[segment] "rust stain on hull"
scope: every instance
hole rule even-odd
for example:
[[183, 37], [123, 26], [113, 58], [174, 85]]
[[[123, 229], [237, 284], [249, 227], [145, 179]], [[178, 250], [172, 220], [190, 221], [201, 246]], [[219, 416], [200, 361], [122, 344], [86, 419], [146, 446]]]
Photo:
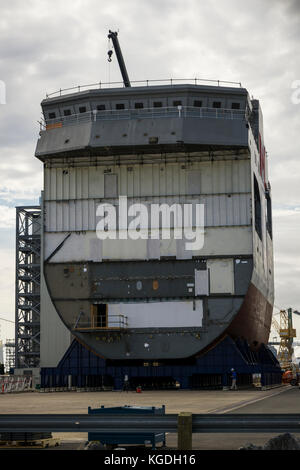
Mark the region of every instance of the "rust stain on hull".
[[252, 349], [258, 349], [261, 344], [267, 344], [268, 342], [271, 325], [273, 306], [257, 288], [251, 283], [243, 302], [242, 306], [234, 319], [225, 332], [234, 338], [243, 338], [247, 340]]

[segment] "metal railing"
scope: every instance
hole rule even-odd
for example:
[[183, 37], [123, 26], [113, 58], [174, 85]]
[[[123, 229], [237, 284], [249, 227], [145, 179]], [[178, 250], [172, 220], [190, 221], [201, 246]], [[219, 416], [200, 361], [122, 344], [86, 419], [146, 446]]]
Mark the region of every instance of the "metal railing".
[[[178, 424], [181, 414], [154, 415], [144, 414], [127, 415], [99, 414], [95, 415], [85, 414], [0, 414], [0, 433], [7, 432], [114, 432], [128, 432], [132, 433], [145, 431], [150, 432], [167, 432], [174, 433], [178, 432]], [[183, 413], [191, 417], [191, 433], [257, 433], [300, 432], [300, 414], [197, 414]]]
[[[225, 86], [231, 85], [234, 87], [242, 87], [240, 82], [225, 81], [221, 80], [205, 79], [194, 78], [186, 79], [175, 79], [171, 78], [169, 79], [147, 80], [143, 80], [131, 81], [131, 84], [135, 84], [139, 86], [166, 85], [177, 85], [181, 83], [187, 84], [200, 85]], [[61, 96], [69, 93], [67, 92], [75, 93], [83, 91], [87, 89], [98, 89], [114, 87], [125, 88], [124, 82], [104, 82], [100, 81], [92, 84], [79, 85], [72, 87], [61, 89], [51, 93], [46, 93], [46, 99], [55, 96]]]
[[246, 110], [240, 110], [220, 108], [200, 107], [178, 106], [176, 107], [146, 108], [138, 109], [110, 110], [100, 111], [94, 110], [83, 113], [74, 114], [47, 120], [43, 123], [42, 130], [46, 130], [83, 123], [112, 120], [150, 119], [157, 118], [169, 118], [173, 117], [184, 118], [211, 118], [216, 119], [239, 120], [246, 119]]
[[104, 330], [111, 329], [124, 329], [128, 328], [128, 317], [122, 314], [116, 315], [108, 315], [107, 318], [103, 317], [93, 317], [88, 321], [81, 321], [80, 316], [76, 321], [73, 327], [73, 330], [95, 330], [100, 329]]

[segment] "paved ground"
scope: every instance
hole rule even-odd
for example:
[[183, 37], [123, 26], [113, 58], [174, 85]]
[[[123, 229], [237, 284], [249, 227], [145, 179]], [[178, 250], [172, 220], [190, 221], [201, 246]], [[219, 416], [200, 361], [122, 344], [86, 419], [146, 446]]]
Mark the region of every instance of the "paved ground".
[[[184, 411], [198, 413], [300, 413], [300, 391], [298, 387], [286, 386], [267, 391], [251, 390], [225, 391], [146, 391], [139, 394], [135, 392], [58, 392], [46, 393], [32, 392], [0, 395], [0, 414], [41, 413], [87, 413], [88, 406], [97, 407], [101, 405], [110, 406], [134, 405], [141, 406], [159, 406], [166, 405], [166, 413], [178, 413]], [[241, 434], [237, 435], [229, 434], [193, 434], [193, 448], [201, 450], [220, 450], [237, 449], [250, 441], [254, 444], [261, 445], [276, 434]], [[62, 444], [56, 450], [70, 449], [74, 450], [82, 448], [83, 444], [87, 438], [87, 433], [53, 433], [53, 437], [59, 437]], [[177, 449], [177, 434], [167, 434], [167, 447]]]

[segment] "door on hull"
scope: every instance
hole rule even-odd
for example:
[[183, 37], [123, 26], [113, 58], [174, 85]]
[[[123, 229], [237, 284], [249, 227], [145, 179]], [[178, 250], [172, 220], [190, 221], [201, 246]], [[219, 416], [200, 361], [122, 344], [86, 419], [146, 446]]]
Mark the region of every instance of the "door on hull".
[[91, 305], [91, 324], [93, 328], [107, 328], [108, 324], [107, 313], [107, 304], [95, 304]]

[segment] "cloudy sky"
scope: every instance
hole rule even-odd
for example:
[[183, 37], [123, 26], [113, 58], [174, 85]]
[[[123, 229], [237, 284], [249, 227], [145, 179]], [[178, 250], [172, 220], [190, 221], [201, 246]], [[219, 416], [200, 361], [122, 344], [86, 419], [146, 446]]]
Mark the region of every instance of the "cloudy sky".
[[[241, 82], [255, 98], [259, 99], [263, 110], [265, 141], [268, 154], [270, 179], [273, 195], [276, 306], [286, 308], [290, 306], [300, 310], [300, 245], [299, 241], [300, 219], [300, 53], [300, 0], [253, 0], [246, 2], [238, 0], [110, 0], [26, 0], [0, 0], [0, 81], [6, 85], [6, 104], [0, 104], [0, 307], [0, 317], [14, 320], [15, 214], [15, 205], [37, 204], [42, 186], [42, 165], [34, 156], [41, 112], [40, 103], [45, 94], [63, 88], [102, 81], [119, 81], [121, 77], [116, 60], [109, 65], [107, 61], [108, 40], [107, 35], [109, 29], [118, 30], [122, 49], [131, 80], [193, 77]], [[14, 326], [0, 320], [2, 339], [14, 337]], [[300, 341], [300, 317], [295, 320]]]

